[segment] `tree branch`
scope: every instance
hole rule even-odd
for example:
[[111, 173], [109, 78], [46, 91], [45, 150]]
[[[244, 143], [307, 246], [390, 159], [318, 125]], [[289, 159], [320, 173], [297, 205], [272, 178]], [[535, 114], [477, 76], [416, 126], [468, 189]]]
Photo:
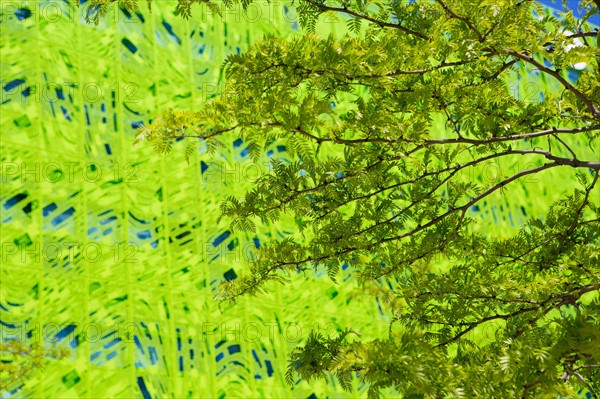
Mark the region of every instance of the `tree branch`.
[[481, 34], [481, 33], [477, 28], [468, 18], [460, 16], [455, 13], [450, 9], [446, 3], [441, 0], [436, 0], [436, 2], [442, 6], [450, 16], [451, 17], [459, 20], [465, 23], [470, 29], [476, 33], [478, 37], [480, 42], [484, 42], [485, 40], [485, 36]]
[[530, 139], [545, 136], [557, 134], [574, 134], [596, 130], [600, 130], [600, 125], [589, 126], [574, 128], [554, 128], [536, 132], [513, 135], [505, 136], [501, 136], [484, 139], [455, 138], [449, 139], [437, 139], [427, 140], [425, 144], [439, 144], [462, 143], [480, 145], [492, 143], [496, 143], [526, 139]]
[[566, 89], [570, 91], [585, 104], [595, 118], [600, 120], [600, 111], [596, 107], [593, 102], [570, 83], [561, 76], [559, 72], [549, 68], [535, 60], [533, 57], [518, 52], [511, 49], [505, 49], [506, 53], [525, 61], [535, 66], [540, 70], [552, 76], [560, 82]]
[[[399, 241], [405, 238], [416, 234], [438, 223], [454, 213], [468, 209], [477, 202], [508, 184], [524, 176], [537, 173], [544, 170], [559, 166], [561, 165], [555, 161], [541, 165], [540, 167], [519, 172], [511, 177], [500, 182], [463, 205], [452, 209], [447, 212], [408, 232], [400, 235], [382, 239], [375, 243], [369, 244], [368, 248], [362, 247], [352, 247], [341, 250], [335, 253], [321, 256], [317, 258], [308, 258], [293, 262], [281, 262], [269, 270], [281, 269], [287, 266], [295, 266], [310, 262], [318, 262], [322, 261], [357, 251], [371, 248], [375, 245], [380, 245], [389, 242]], [[370, 227], [372, 228], [386, 222], [381, 222]]]
[[387, 27], [397, 29], [414, 37], [424, 40], [428, 40], [428, 37], [418, 32], [405, 27], [399, 24], [390, 23], [390, 22], [381, 21], [367, 15], [361, 14], [345, 7], [332, 7], [310, 0], [305, 0], [306, 2], [311, 4], [322, 11], [329, 11], [347, 14], [370, 22], [380, 26], [381, 27]]
[[466, 210], [482, 199], [510, 183], [524, 176], [537, 173], [544, 170], [561, 165], [557, 162], [550, 162], [539, 167], [519, 172], [511, 177], [504, 180], [485, 191], [460, 207], [454, 208], [447, 212], [435, 218], [423, 225], [407, 233], [392, 237], [386, 238], [380, 241], [380, 243], [395, 241], [400, 240], [430, 227], [456, 212]]

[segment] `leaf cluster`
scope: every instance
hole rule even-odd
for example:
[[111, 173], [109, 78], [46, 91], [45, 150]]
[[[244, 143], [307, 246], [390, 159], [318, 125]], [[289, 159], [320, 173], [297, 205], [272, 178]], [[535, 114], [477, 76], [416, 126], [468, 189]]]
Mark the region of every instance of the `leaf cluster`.
[[69, 351], [65, 349], [51, 348], [45, 348], [42, 344], [38, 343], [28, 344], [14, 339], [0, 342], [0, 392], [6, 393], [17, 387], [36, 370], [43, 370], [50, 359], [59, 359], [64, 358], [69, 355]]

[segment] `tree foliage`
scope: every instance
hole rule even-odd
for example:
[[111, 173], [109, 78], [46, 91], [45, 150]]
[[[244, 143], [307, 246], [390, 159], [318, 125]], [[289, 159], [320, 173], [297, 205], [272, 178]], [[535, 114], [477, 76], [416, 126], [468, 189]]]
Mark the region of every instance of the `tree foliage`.
[[40, 343], [29, 344], [14, 339], [0, 342], [0, 393], [4, 394], [17, 387], [33, 373], [37, 370], [43, 370], [46, 366], [47, 362], [52, 359], [60, 359], [69, 355], [69, 351], [65, 349], [51, 348], [46, 348]]
[[[228, 198], [220, 208], [234, 229], [255, 229], [257, 223], [275, 223], [287, 214], [296, 218], [301, 235], [267, 243], [248, 275], [223, 284], [219, 298], [226, 301], [261, 292], [269, 281], [284, 282], [293, 271], [324, 267], [333, 279], [344, 263], [358, 272], [362, 284], [387, 281], [386, 303], [393, 317], [388, 337], [366, 342], [345, 332], [335, 339], [314, 334], [290, 358], [288, 380], [292, 382], [296, 375], [308, 380], [333, 373], [347, 390], [355, 374], [370, 384], [369, 397], [378, 397], [379, 389], [394, 387], [407, 398], [540, 398], [573, 397], [584, 391], [600, 396], [600, 202], [598, 196], [599, 161], [582, 157], [583, 148], [573, 143], [585, 141], [593, 151], [600, 133], [599, 38], [587, 21], [599, 15], [599, 1], [581, 0], [582, 18], [576, 20], [571, 11], [555, 17], [535, 2], [526, 0], [345, 1], [301, 0], [296, 3], [300, 20], [307, 32], [291, 39], [267, 37], [245, 53], [230, 55], [223, 67], [228, 83], [227, 90], [199, 110], [167, 112], [152, 124], [141, 127], [137, 139], [151, 142], [159, 152], [169, 152], [176, 138], [188, 138], [187, 159], [199, 141], [214, 149], [229, 131], [241, 134], [257, 160], [273, 142], [283, 141], [289, 151], [289, 162], [274, 160], [272, 173], [262, 176], [242, 198]], [[526, 177], [554, 169], [574, 171], [579, 187], [550, 207], [544, 218], [532, 218], [514, 235], [486, 236], [474, 229], [471, 208], [501, 192], [507, 195]], [[482, 183], [469, 178], [465, 172], [492, 160], [526, 159], [532, 167]], [[522, 69], [534, 70], [533, 79], [545, 80], [553, 87], [529, 102], [514, 96], [508, 83]], [[349, 34], [321, 37], [314, 30], [322, 14], [334, 14], [347, 21]], [[177, 12], [188, 18], [193, 4], [210, 1], [179, 0]], [[476, 339], [477, 332], [492, 327], [495, 335], [489, 343]], [[111, 1], [93, 0], [97, 12]], [[583, 62], [575, 81], [567, 74]], [[441, 119], [447, 126], [443, 131], [433, 129]], [[223, 2], [227, 5], [252, 3], [248, 0]], [[126, 0], [124, 6], [137, 7], [135, 0]]]

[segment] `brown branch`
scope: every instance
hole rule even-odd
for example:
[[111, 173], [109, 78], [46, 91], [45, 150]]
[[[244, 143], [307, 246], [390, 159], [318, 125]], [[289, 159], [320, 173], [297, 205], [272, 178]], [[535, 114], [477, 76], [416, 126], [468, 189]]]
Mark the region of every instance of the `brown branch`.
[[521, 399], [527, 399], [527, 396], [530, 390], [541, 383], [539, 379], [529, 384], [523, 386], [524, 388], [523, 392], [521, 396]]
[[506, 153], [515, 154], [537, 154], [545, 156], [547, 159], [555, 161], [559, 164], [562, 165], [574, 167], [579, 167], [590, 168], [596, 170], [600, 170], [600, 162], [580, 161], [576, 159], [557, 157], [549, 152], [540, 150], [511, 150]]
[[[552, 295], [542, 302], [542, 306], [539, 307], [546, 309], [538, 315], [532, 318], [526, 325], [515, 332], [512, 337], [514, 341], [521, 336], [525, 331], [525, 328], [534, 324], [543, 317], [550, 311], [555, 308], [578, 300], [585, 293], [597, 290], [600, 288], [600, 282], [598, 283], [585, 285], [557, 295]], [[551, 303], [553, 301], [556, 303]]]
[[[544, 170], [559, 166], [561, 165], [555, 161], [541, 165], [540, 167], [519, 172], [511, 177], [500, 182], [460, 207], [454, 208], [424, 224], [406, 233], [396, 236], [385, 238], [373, 244], [369, 244], [369, 249], [376, 245], [380, 245], [389, 242], [397, 241], [416, 234], [438, 223], [454, 213], [467, 209], [487, 196], [500, 189], [506, 185], [524, 176], [537, 173]], [[339, 251], [333, 254], [325, 255], [314, 259], [309, 257], [303, 260], [292, 262], [280, 262], [276, 268], [282, 268], [286, 266], [294, 266], [310, 262], [317, 262], [354, 252], [354, 251], [368, 249], [363, 247], [351, 247]]]
[[450, 339], [436, 345], [435, 347], [443, 346], [456, 341], [467, 333], [483, 323], [493, 320], [498, 319], [508, 320], [510, 318], [533, 311], [542, 311], [528, 321], [526, 325], [515, 333], [512, 338], [515, 340], [525, 332], [525, 327], [532, 325], [545, 315], [552, 309], [565, 303], [566, 299], [572, 299], [576, 300], [582, 295], [587, 292], [591, 292], [600, 288], [600, 283], [596, 284], [589, 284], [558, 295], [550, 295], [547, 299], [540, 303], [536, 303], [538, 306], [523, 308], [505, 315], [492, 315], [473, 322], [469, 322], [451, 323], [435, 321], [427, 321], [436, 324], [441, 324], [453, 326], [469, 326]]
[[345, 174], [344, 176], [337, 178], [333, 180], [327, 181], [313, 187], [301, 190], [296, 191], [289, 197], [282, 201], [278, 204], [264, 210], [264, 212], [269, 212], [273, 210], [278, 209], [296, 198], [301, 195], [316, 191], [332, 184], [336, 184], [343, 180], [354, 177], [356, 177], [380, 164], [383, 162], [383, 159], [379, 159], [379, 160], [368, 166], [364, 169], [357, 173], [349, 174]]
[[[457, 144], [463, 143], [468, 144], [481, 145], [526, 139], [550, 135], [561, 134], [575, 134], [600, 129], [600, 125], [594, 125], [585, 127], [573, 128], [554, 128], [542, 131], [506, 136], [502, 136], [483, 139], [471, 139], [463, 137], [448, 139], [433, 139], [427, 140], [422, 144], [409, 152], [412, 153], [432, 145]], [[323, 142], [332, 142], [349, 145], [356, 144], [373, 143], [377, 142], [390, 144], [399, 142], [416, 143], [416, 140], [407, 139], [403, 137], [393, 138], [369, 137], [357, 139], [327, 138], [315, 136], [300, 127], [290, 129], [320, 143]], [[168, 138], [193, 138], [208, 139], [233, 130], [239, 127], [254, 126], [283, 127], [283, 124], [279, 122], [264, 124], [255, 122], [256, 123], [240, 123], [232, 127], [216, 131], [208, 135], [187, 135], [171, 136]]]
[[485, 139], [454, 138], [450, 139], [437, 139], [427, 140], [425, 144], [440, 144], [463, 143], [479, 145], [526, 139], [531, 139], [533, 138], [562, 133], [567, 134], [574, 134], [596, 130], [600, 130], [600, 125], [591, 125], [593, 126], [588, 126], [576, 128], [554, 128], [536, 132], [505, 136], [494, 137]]
[[597, 37], [598, 35], [598, 30], [591, 32], [580, 32], [572, 34], [567, 35], [568, 38], [576, 38], [593, 37]]
[[[348, 75], [347, 77], [351, 79], [366, 78], [376, 78], [389, 77], [401, 75], [422, 75], [429, 72], [439, 69], [448, 67], [464, 65], [475, 62], [471, 60], [467, 60], [465, 61], [446, 62], [444, 61], [437, 65], [429, 68], [414, 70], [398, 70], [383, 74], [360, 75], [354, 76]], [[487, 56], [497, 55], [493, 52], [485, 54]]]
[[439, 216], [407, 233], [383, 239], [378, 243], [382, 243], [400, 240], [430, 227], [444, 219], [452, 214], [469, 208], [482, 199], [505, 186], [506, 185], [522, 177], [530, 174], [534, 174], [547, 169], [561, 165], [557, 162], [550, 162], [539, 167], [522, 171], [500, 182], [461, 206], [453, 209]]
[[571, 92], [584, 103], [596, 119], [600, 119], [600, 111], [596, 107], [593, 102], [570, 83], [560, 75], [558, 71], [549, 68], [537, 61], [532, 57], [528, 55], [520, 53], [511, 49], [504, 48], [504, 51], [509, 54], [533, 65], [539, 70], [553, 77], [561, 83], [567, 90]]
[[[478, 202], [486, 196], [503, 187], [507, 184], [524, 176], [530, 174], [561, 165], [560, 163], [555, 161], [530, 170], [523, 171], [497, 184], [460, 207], [452, 209], [444, 214], [437, 217], [427, 223], [399, 236], [385, 238], [370, 246], [383, 244], [383, 243], [402, 239], [430, 227], [456, 212], [459, 211], [465, 212], [469, 207]], [[333, 254], [325, 255], [315, 259], [310, 257], [302, 260], [291, 262], [278, 262], [262, 273], [267, 277], [272, 272], [278, 269], [282, 269], [287, 266], [299, 266], [308, 262], [318, 262], [366, 248], [356, 248], [350, 247]], [[525, 308], [510, 315], [497, 315], [482, 319], [479, 323], [491, 320], [495, 318], [507, 318], [535, 309], [531, 308]], [[597, 290], [600, 284], [592, 284], [578, 288], [577, 297], [586, 292]], [[233, 299], [257, 287], [261, 284], [260, 279], [253, 284], [244, 288], [242, 291], [228, 298]], [[473, 329], [476, 325], [471, 325], [452, 339], [454, 341]], [[542, 307], [551, 300], [558, 298], [554, 296], [541, 303]], [[534, 323], [542, 315], [529, 321], [529, 324]], [[420, 259], [428, 254], [427, 253], [419, 255]], [[517, 337], [524, 331], [518, 331], [516, 335]], [[564, 301], [564, 295], [560, 296]], [[599, 175], [597, 174], [594, 183]], [[450, 341], [438, 345], [446, 344]]]
[[[356, 197], [336, 205], [335, 209], [361, 199], [366, 199], [389, 190], [400, 187], [407, 184], [412, 184], [417, 182], [426, 177], [438, 175], [446, 172], [451, 171], [450, 175], [443, 180], [434, 190], [425, 195], [429, 196], [435, 192], [438, 188], [459, 171], [463, 169], [494, 158], [506, 155], [505, 153], [495, 153], [472, 161], [432, 172], [427, 172], [422, 174], [416, 178], [411, 180], [405, 181], [381, 188], [373, 192]], [[333, 209], [320, 216], [317, 219], [321, 219], [333, 211]], [[401, 157], [394, 157], [390, 160], [396, 160], [401, 159]], [[399, 215], [395, 215], [394, 218], [398, 216]], [[353, 176], [359, 175], [357, 174]]]
[[485, 40], [485, 36], [481, 34], [481, 33], [477, 28], [468, 18], [461, 16], [458, 15], [451, 10], [446, 3], [441, 0], [436, 0], [436, 2], [440, 4], [449, 15], [451, 17], [455, 19], [459, 20], [463, 22], [472, 30], [476, 33], [478, 37], [480, 42], [484, 42]]
[[[423, 195], [425, 199], [437, 191], [440, 187], [454, 176], [457, 172], [466, 167], [472, 166], [484, 161], [502, 156], [513, 154], [536, 154], [538, 151], [520, 151], [515, 150], [511, 151], [506, 151], [494, 154], [460, 165], [443, 170], [439, 173], [449, 170], [453, 171], [437, 185], [436, 185], [434, 189]], [[354, 233], [348, 237], [352, 237], [363, 234], [373, 229], [390, 223], [395, 219], [410, 209], [418, 203], [418, 200], [414, 200], [408, 207], [404, 209], [398, 214], [394, 215], [388, 219], [387, 219], [382, 222], [377, 223], [362, 230]], [[462, 209], [461, 220], [464, 218], [465, 214], [469, 207]], [[437, 176], [438, 173], [431, 173]], [[419, 180], [415, 178], [415, 182]], [[402, 185], [400, 182], [398, 186]], [[410, 185], [411, 181], [408, 182]], [[445, 241], [448, 241], [451, 237], [450, 238]]]
[[385, 27], [397, 29], [414, 37], [425, 40], [428, 40], [428, 37], [418, 32], [405, 27], [400, 24], [396, 24], [388, 22], [378, 20], [374, 18], [367, 15], [361, 14], [346, 7], [332, 7], [309, 0], [304, 0], [322, 11], [329, 11], [347, 14], [370, 22], [380, 26], [381, 27]]
[[[478, 326], [486, 322], [498, 319], [506, 320], [510, 318], [514, 317], [527, 312], [539, 310], [541, 308], [538, 306], [536, 307], [522, 308], [512, 313], [505, 315], [494, 315], [483, 318], [477, 321], [453, 324], [448, 325], [465, 326], [469, 326], [451, 338], [438, 344], [434, 346], [436, 348], [447, 345], [456, 341], [469, 332]], [[433, 322], [436, 324], [449, 324], [447, 323], [439, 323]]]
[[228, 132], [232, 131], [241, 126], [242, 125], [236, 125], [229, 128], [214, 131], [214, 132], [208, 135], [183, 135], [166, 137], [169, 138], [173, 139], [184, 138], [197, 138], [205, 140], [222, 134]]
[[504, 63], [503, 63], [502, 67], [497, 71], [495, 73], [484, 79], [486, 81], [492, 80], [496, 78], [505, 70], [511, 66], [518, 62], [517, 58], [512, 60], [508, 62]]
[[572, 370], [578, 371], [576, 370], [583, 369], [600, 368], [600, 365], [584, 365], [576, 367]]
[[500, 302], [505, 303], [516, 303], [537, 305], [541, 305], [541, 302], [515, 298], [516, 299], [506, 299], [500, 298], [496, 295], [465, 295], [461, 293], [448, 291], [433, 292], [427, 291], [419, 293], [416, 297], [419, 298], [425, 296], [442, 296], [453, 295], [461, 298], [479, 300], [486, 301], [491, 300]]
[[564, 142], [558, 135], [553, 134], [552, 137], [553, 137], [561, 143], [570, 153], [573, 157], [573, 159], [577, 160], [577, 157], [575, 153], [571, 148], [571, 147]]
[[[576, 134], [589, 131], [600, 130], [600, 125], [587, 126], [576, 128], [554, 128], [536, 132], [512, 135], [508, 136], [501, 136], [484, 139], [472, 139], [463, 137], [448, 139], [432, 139], [426, 140], [419, 146], [411, 150], [408, 154], [410, 154], [432, 145], [457, 144], [463, 143], [468, 144], [481, 145], [526, 139], [530, 139], [545, 136], [557, 134]], [[391, 139], [375, 137], [376, 138], [349, 139], [333, 138], [323, 138], [314, 136], [313, 139], [321, 142], [325, 141], [351, 145], [352, 144], [357, 144], [378, 142], [387, 143], [393, 143], [402, 142], [415, 143], [418, 141], [400, 137]]]
[[570, 236], [573, 232], [577, 225], [578, 220], [583, 210], [588, 203], [590, 194], [597, 182], [600, 174], [600, 172], [596, 171], [594, 178], [590, 186], [586, 190], [584, 198], [581, 205], [578, 209], [574, 218], [574, 221], [565, 235], [566, 236]]
[[596, 396], [592, 387], [583, 377], [581, 374], [575, 371], [573, 371], [573, 373], [584, 385], [594, 396]]
[[[484, 41], [497, 27], [504, 19], [506, 15], [506, 13], [504, 13], [491, 27], [483, 36]], [[522, 0], [514, 5], [514, 7], [518, 7], [525, 3], [527, 1], [534, 1], [532, 0]]]

